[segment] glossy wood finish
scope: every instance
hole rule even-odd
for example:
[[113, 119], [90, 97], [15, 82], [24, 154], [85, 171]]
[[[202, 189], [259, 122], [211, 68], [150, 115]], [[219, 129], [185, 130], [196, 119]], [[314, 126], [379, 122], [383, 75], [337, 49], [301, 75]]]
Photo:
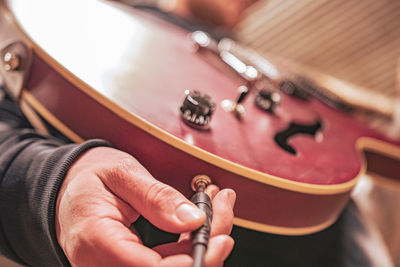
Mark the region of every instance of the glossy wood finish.
[[[199, 173], [209, 174], [218, 186], [234, 188], [239, 196], [235, 209], [236, 223], [249, 228], [283, 234], [303, 234], [318, 231], [333, 222], [346, 203], [359, 174], [366, 170], [359, 148], [375, 142], [367, 139], [357, 145], [361, 137], [375, 138], [399, 146], [399, 141], [388, 139], [348, 116], [330, 108], [316, 100], [305, 102], [284, 96], [276, 115], [265, 113], [254, 105], [252, 95], [245, 103], [246, 113], [242, 120], [237, 120], [233, 115], [222, 110], [219, 104], [223, 99], [234, 99], [239, 81], [215, 68], [203, 58], [192, 51], [186, 32], [169, 24], [122, 6], [96, 1], [68, 1], [60, 2], [42, 0], [34, 3], [21, 0], [9, 1], [9, 6], [24, 34], [23, 38], [34, 48], [35, 56], [27, 89], [22, 98], [47, 119], [55, 118], [62, 122], [59, 126], [60, 131], [70, 130], [84, 139], [93, 138], [104, 138], [110, 140], [115, 146], [132, 154], [157, 178], [172, 185], [188, 196], [191, 194], [189, 186], [191, 177]], [[213, 97], [218, 106], [212, 121], [210, 131], [198, 131], [189, 127], [180, 120], [179, 108], [186, 89], [196, 89]], [[321, 119], [323, 126], [317, 138], [301, 135], [293, 137], [289, 142], [298, 152], [295, 157], [280, 148], [273, 140], [274, 134], [286, 128], [290, 122], [310, 123]], [[389, 154], [400, 159], [400, 150], [391, 145]], [[72, 21], [68, 10], [73, 11], [75, 17]]]

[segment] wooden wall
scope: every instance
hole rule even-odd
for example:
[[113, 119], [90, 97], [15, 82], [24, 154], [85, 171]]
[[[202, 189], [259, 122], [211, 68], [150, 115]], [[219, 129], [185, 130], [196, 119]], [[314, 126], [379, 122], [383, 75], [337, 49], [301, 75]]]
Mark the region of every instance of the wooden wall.
[[261, 52], [273, 53], [282, 56], [301, 62], [340, 79], [381, 92], [389, 96], [395, 95], [395, 80], [396, 65], [400, 57], [400, 1], [396, 0], [286, 0], [265, 0], [259, 2], [251, 8], [249, 16], [237, 27], [239, 38]]

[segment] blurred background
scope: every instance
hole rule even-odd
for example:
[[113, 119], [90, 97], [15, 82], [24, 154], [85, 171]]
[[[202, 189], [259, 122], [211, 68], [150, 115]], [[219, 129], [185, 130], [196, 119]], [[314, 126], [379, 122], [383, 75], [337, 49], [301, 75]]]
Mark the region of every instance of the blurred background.
[[248, 11], [248, 16], [237, 26], [238, 39], [248, 44], [260, 52], [279, 55], [310, 66], [320, 71], [331, 75], [335, 77], [379, 92], [389, 96], [395, 96], [396, 78], [396, 68], [400, 55], [400, 1], [392, 0], [336, 0], [332, 1], [322, 0], [304, 0], [300, 1], [292, 0], [281, 1], [277, 0], [262, 0], [252, 6]]

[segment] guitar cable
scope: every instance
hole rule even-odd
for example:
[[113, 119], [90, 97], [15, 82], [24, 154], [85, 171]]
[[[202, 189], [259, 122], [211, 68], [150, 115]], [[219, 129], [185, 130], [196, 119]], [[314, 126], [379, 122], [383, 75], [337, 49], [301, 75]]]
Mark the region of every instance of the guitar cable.
[[206, 218], [202, 226], [193, 232], [192, 233], [192, 251], [193, 263], [192, 267], [202, 267], [204, 264], [204, 260], [207, 248], [211, 230], [212, 212], [212, 206], [210, 197], [205, 193], [206, 187], [211, 184], [211, 179], [206, 175], [198, 175], [193, 178], [191, 185], [194, 192], [197, 192], [191, 197], [191, 202], [195, 204], [199, 208], [206, 214]]

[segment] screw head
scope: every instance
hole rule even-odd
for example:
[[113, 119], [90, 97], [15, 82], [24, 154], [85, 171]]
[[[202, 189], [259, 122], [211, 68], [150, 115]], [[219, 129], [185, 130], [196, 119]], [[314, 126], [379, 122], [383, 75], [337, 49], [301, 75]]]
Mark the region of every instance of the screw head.
[[12, 71], [17, 70], [20, 66], [20, 58], [16, 53], [12, 52], [6, 52], [3, 57], [4, 69], [7, 71]]

